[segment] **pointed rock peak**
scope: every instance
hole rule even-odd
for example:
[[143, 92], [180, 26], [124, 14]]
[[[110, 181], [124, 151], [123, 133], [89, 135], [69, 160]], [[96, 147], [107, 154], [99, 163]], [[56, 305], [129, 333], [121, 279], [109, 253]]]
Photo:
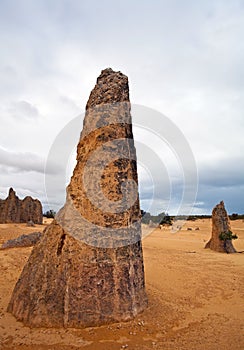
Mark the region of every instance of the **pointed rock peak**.
[[97, 79], [97, 83], [98, 82], [102, 79], [109, 77], [111, 78], [113, 76], [118, 76], [127, 78], [128, 77], [121, 72], [119, 71], [115, 72], [117, 71], [115, 71], [111, 68], [107, 68], [103, 70], [102, 70], [100, 75]]
[[219, 212], [220, 211], [226, 213], [226, 214], [223, 215], [227, 215], [225, 207], [224, 201], [222, 201], [224, 200], [220, 201], [220, 203], [216, 204], [214, 208], [213, 209], [213, 213], [217, 211]]
[[12, 186], [9, 190], [9, 196], [12, 195], [16, 195], [16, 193], [13, 189]]
[[[102, 70], [100, 76], [101, 77], [102, 76], [106, 76], [107, 75], [116, 73], [112, 68], [108, 67], [108, 68]], [[98, 78], [99, 80], [99, 77]]]
[[89, 99], [86, 106], [86, 109], [92, 108], [99, 105], [104, 104], [112, 104], [124, 102], [129, 102], [129, 94], [128, 77], [119, 71], [117, 72], [113, 71], [110, 67], [106, 69], [102, 70], [100, 75], [97, 79], [97, 83], [94, 88], [91, 92]]

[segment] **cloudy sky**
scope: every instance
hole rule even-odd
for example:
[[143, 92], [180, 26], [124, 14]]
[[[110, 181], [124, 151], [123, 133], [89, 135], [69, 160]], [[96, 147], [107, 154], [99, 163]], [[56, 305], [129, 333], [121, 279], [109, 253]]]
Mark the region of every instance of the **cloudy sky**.
[[[142, 0], [104, 1], [66, 0], [0, 0], [0, 107], [1, 129], [0, 152], [0, 197], [5, 199], [9, 186], [14, 187], [20, 198], [30, 195], [41, 199], [45, 208], [57, 208], [61, 206], [65, 193], [63, 186], [54, 186], [47, 200], [45, 183], [54, 183], [62, 171], [59, 164], [54, 162], [45, 169], [46, 161], [60, 134], [68, 130], [70, 125], [72, 130], [71, 154], [65, 167], [67, 184], [74, 162], [74, 148], [79, 136], [85, 104], [101, 70], [107, 67], [122, 71], [129, 77], [131, 102], [157, 111], [169, 119], [173, 134], [190, 147], [186, 152], [175, 152], [174, 138], [157, 139], [153, 113], [148, 112], [148, 117], [152, 122], [152, 128], [147, 132], [142, 121], [133, 127], [138, 146], [138, 156], [141, 204], [143, 209], [150, 209], [153, 187], [155, 204], [152, 211], [168, 211], [172, 214], [176, 213], [182, 199], [182, 194], [194, 179], [182, 169], [190, 156], [192, 165], [191, 151], [194, 157], [199, 180], [196, 201], [191, 198], [185, 198], [185, 207], [192, 207], [194, 213], [210, 213], [213, 206], [223, 199], [229, 212], [244, 213], [244, 54], [244, 4], [243, 0], [170, 1]], [[160, 165], [155, 172], [156, 161], [152, 164], [142, 157], [144, 143], [160, 158]], [[163, 129], [167, 136], [167, 123], [162, 116]], [[189, 192], [196, 192], [195, 186]]]

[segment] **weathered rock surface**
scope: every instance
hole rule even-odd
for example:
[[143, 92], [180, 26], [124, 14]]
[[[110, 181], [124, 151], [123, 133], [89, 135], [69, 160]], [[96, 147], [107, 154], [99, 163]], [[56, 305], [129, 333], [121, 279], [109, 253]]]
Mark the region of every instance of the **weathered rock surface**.
[[2, 250], [12, 248], [27, 247], [34, 246], [41, 238], [42, 233], [40, 232], [33, 232], [29, 234], [25, 234], [20, 236], [15, 239], [7, 240], [9, 241], [4, 242], [0, 248]]
[[26, 225], [26, 226], [31, 227], [35, 227], [35, 225], [33, 221], [31, 220], [27, 222]]
[[206, 244], [205, 248], [209, 248], [215, 251], [220, 252], [231, 253], [235, 253], [236, 251], [234, 247], [233, 248], [232, 240], [228, 240], [224, 241], [219, 238], [219, 235], [231, 231], [230, 222], [223, 201], [220, 202], [220, 203], [215, 206], [212, 212], [212, 236], [208, 243]]
[[142, 252], [140, 211], [137, 184], [137, 173], [136, 154], [133, 139], [130, 110], [128, 79], [121, 73], [106, 69], [101, 73], [87, 103], [84, 124], [77, 150], [77, 163], [67, 190], [66, 204], [60, 211], [51, 225], [46, 228], [40, 242], [34, 247], [30, 257], [14, 289], [8, 310], [26, 325], [33, 327], [83, 327], [104, 324], [110, 322], [127, 320], [133, 317], [147, 306], [147, 299], [145, 291], [143, 257]]
[[33, 199], [32, 197], [28, 196], [21, 200], [19, 199], [14, 190], [10, 188], [8, 197], [4, 200], [0, 200], [0, 223], [27, 223], [28, 221], [32, 221], [37, 224], [42, 224], [43, 219], [42, 208], [41, 202], [37, 199]]

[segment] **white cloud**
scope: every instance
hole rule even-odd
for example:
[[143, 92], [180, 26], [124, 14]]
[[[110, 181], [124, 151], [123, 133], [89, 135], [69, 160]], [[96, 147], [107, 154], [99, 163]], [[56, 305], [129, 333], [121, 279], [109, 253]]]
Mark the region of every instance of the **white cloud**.
[[39, 172], [43, 174], [45, 161], [38, 156], [38, 155], [28, 152], [23, 153], [19, 152], [14, 152], [8, 151], [2, 148], [0, 148], [0, 160], [2, 168], [4, 166], [9, 167], [15, 169], [15, 171], [22, 171], [26, 172], [30, 171], [34, 171]]
[[21, 119], [25, 118], [28, 119], [37, 118], [39, 115], [38, 109], [30, 103], [29, 103], [25, 101], [19, 101], [17, 102], [12, 102], [9, 107], [8, 111], [10, 115], [17, 119]]
[[49, 174], [54, 175], [58, 174], [61, 169], [61, 165], [54, 161], [49, 165], [48, 169], [45, 169], [46, 160], [38, 155], [30, 152], [16, 152], [5, 150], [7, 149], [0, 148], [0, 164], [2, 171], [6, 171], [15, 173], [19, 173], [34, 172], [39, 173], [43, 175], [45, 170]]

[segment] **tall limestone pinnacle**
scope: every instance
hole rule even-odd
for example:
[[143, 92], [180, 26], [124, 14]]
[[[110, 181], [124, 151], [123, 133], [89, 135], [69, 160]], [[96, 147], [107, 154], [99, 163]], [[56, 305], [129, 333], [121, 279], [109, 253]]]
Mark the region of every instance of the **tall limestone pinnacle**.
[[143, 310], [147, 305], [144, 278], [144, 271], [141, 238], [141, 228], [136, 157], [132, 131], [129, 96], [128, 78], [120, 72], [115, 72], [111, 69], [105, 69], [101, 73], [87, 103], [83, 128], [77, 150], [77, 163], [67, 190], [66, 202], [51, 225], [45, 229], [42, 239], [34, 248], [14, 289], [8, 308], [18, 320], [31, 327], [83, 327], [130, 319]]

